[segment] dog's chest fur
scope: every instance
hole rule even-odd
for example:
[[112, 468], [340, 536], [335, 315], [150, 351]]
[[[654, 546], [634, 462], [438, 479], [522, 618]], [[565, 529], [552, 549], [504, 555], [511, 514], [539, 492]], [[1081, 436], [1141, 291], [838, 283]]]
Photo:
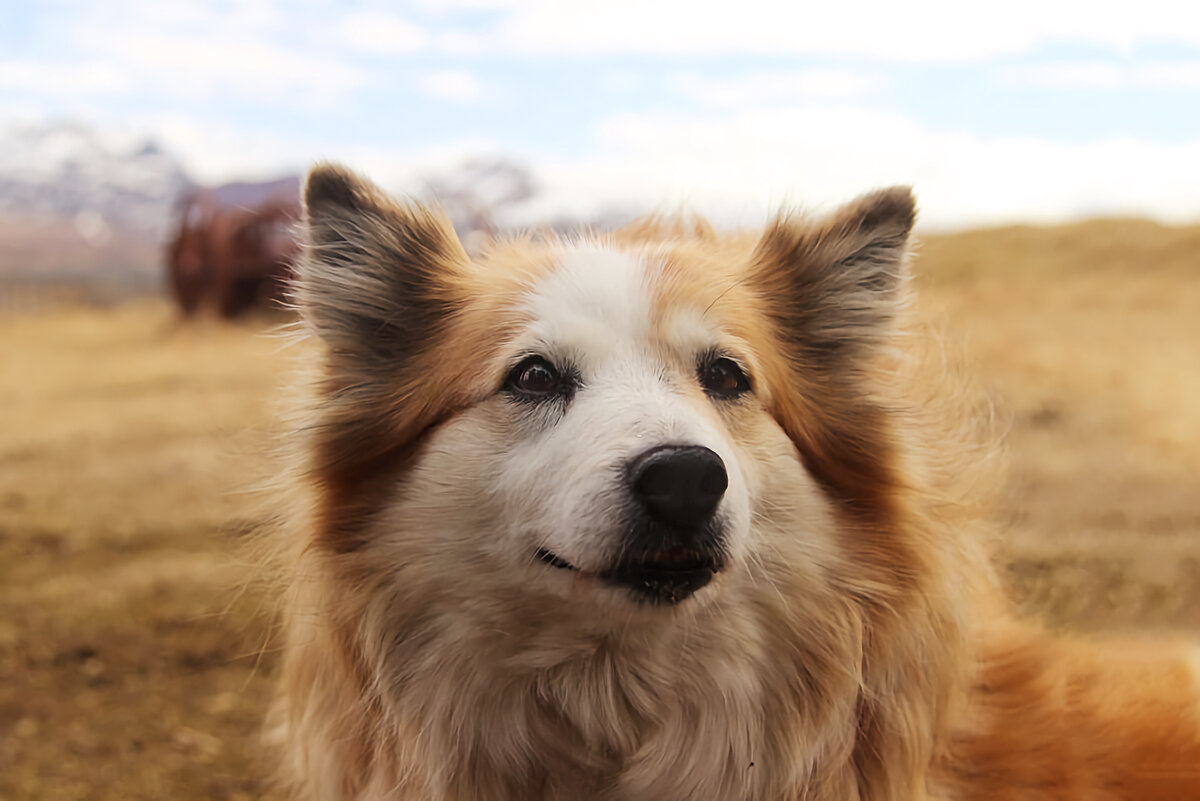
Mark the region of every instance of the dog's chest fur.
[[[728, 620], [729, 610], [717, 607], [683, 625], [665, 625], [620, 637], [605, 633], [584, 634], [579, 621], [536, 619], [518, 631], [456, 626], [453, 616], [423, 615], [411, 628], [379, 609], [391, 652], [365, 653], [368, 664], [405, 666], [380, 688], [381, 702], [399, 713], [409, 764], [393, 764], [389, 779], [411, 787], [416, 797], [456, 799], [628, 799], [709, 798], [731, 799], [854, 798], [857, 792], [851, 756], [859, 676], [842, 666], [854, 665], [860, 653], [837, 653], [834, 636], [809, 645], [800, 641], [803, 632], [772, 630], [755, 619]], [[846, 628], [837, 643], [854, 643], [858, 620], [852, 609], [829, 615], [830, 623]], [[423, 659], [423, 653], [455, 654], [453, 658]]]

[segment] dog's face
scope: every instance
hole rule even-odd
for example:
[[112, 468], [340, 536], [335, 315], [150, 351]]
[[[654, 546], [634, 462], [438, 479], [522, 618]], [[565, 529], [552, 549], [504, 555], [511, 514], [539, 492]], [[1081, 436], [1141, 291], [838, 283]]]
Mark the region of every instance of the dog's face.
[[664, 297], [661, 264], [652, 264], [653, 255], [586, 245], [556, 252], [553, 269], [531, 282], [521, 304], [521, 322], [509, 332], [493, 376], [494, 392], [452, 425], [476, 443], [468, 495], [494, 501], [488, 524], [502, 551], [492, 556], [527, 563], [528, 581], [559, 585], [582, 582], [599, 592], [612, 588], [639, 601], [671, 604], [688, 598], [744, 554], [753, 504], [749, 466], [768, 459], [769, 440], [787, 440], [754, 398], [752, 356], [745, 343], [704, 318], [704, 308]]
[[416, 579], [449, 596], [470, 585], [567, 604], [615, 604], [646, 608], [702, 604], [729, 587], [770, 581], [770, 565], [782, 560], [817, 565], [838, 547], [836, 517], [849, 514], [864, 519], [886, 514], [888, 441], [879, 410], [856, 384], [871, 349], [885, 334], [898, 299], [901, 265], [912, 216], [912, 201], [903, 189], [872, 195], [816, 226], [782, 218], [758, 239], [672, 231], [666, 225], [583, 242], [511, 242], [470, 261], [445, 222], [418, 208], [399, 206], [359, 179], [332, 167], [313, 173], [306, 192], [310, 248], [302, 270], [300, 300], [311, 325], [330, 347], [313, 468], [325, 494], [318, 524], [325, 546], [339, 552], [371, 550], [397, 581]]

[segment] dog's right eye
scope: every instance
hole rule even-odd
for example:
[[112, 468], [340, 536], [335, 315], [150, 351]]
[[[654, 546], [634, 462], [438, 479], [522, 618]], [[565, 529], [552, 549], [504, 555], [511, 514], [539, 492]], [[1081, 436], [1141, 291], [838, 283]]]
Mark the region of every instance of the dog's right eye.
[[751, 390], [750, 380], [738, 364], [729, 358], [709, 356], [701, 365], [698, 372], [701, 384], [710, 396], [727, 400], [735, 399]]
[[531, 356], [520, 362], [509, 374], [504, 386], [505, 390], [527, 397], [538, 398], [559, 394], [562, 384], [559, 373], [550, 363], [540, 356]]

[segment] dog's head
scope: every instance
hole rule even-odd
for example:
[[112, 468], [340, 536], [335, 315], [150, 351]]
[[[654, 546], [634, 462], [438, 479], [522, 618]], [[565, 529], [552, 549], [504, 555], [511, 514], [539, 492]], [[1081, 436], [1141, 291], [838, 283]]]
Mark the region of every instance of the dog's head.
[[703, 603], [729, 587], [770, 581], [771, 566], [783, 561], [821, 562], [827, 552], [858, 549], [878, 563], [897, 557], [887, 540], [860, 535], [853, 544], [834, 543], [844, 522], [865, 533], [885, 528], [896, 485], [887, 416], [862, 379], [881, 347], [903, 296], [903, 263], [915, 208], [906, 188], [868, 194], [822, 221], [782, 215], [760, 236], [718, 236], [703, 226], [651, 221], [614, 235], [576, 240], [518, 240], [497, 244], [471, 259], [444, 218], [419, 206], [398, 203], [358, 177], [334, 167], [318, 167], [305, 189], [308, 247], [300, 272], [298, 299], [309, 326], [326, 345], [327, 357], [312, 442], [312, 475], [319, 489], [315, 545], [338, 554], [373, 552], [395, 581], [415, 581], [446, 597], [477, 584], [566, 604], [595, 603], [655, 607]]

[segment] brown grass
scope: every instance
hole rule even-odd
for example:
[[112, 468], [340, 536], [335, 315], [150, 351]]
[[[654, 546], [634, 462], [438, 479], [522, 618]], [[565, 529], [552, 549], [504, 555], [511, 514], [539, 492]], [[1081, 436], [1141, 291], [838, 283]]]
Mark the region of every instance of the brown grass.
[[270, 672], [270, 653], [258, 658], [265, 641], [265, 621], [256, 592], [238, 592], [251, 575], [240, 556], [239, 533], [255, 529], [254, 502], [243, 492], [262, 478], [272, 416], [269, 402], [279, 377], [278, 345], [251, 328], [219, 327], [177, 328], [166, 305], [156, 301], [103, 311], [70, 308], [0, 321], [0, 404], [5, 422], [0, 429], [0, 799], [61, 799], [259, 798], [268, 773], [256, 741]]
[[[242, 544], [261, 525], [261, 501], [250, 492], [270, 471], [269, 449], [276, 427], [273, 403], [288, 356], [262, 325], [180, 327], [162, 302], [135, 302], [103, 310], [69, 306], [0, 318], [0, 757], [0, 799], [270, 798], [269, 762], [259, 742], [259, 725], [274, 668], [264, 602]], [[1017, 228], [928, 238], [917, 262], [923, 309], [944, 324], [951, 349], [963, 348], [973, 369], [1012, 419], [1004, 546], [1007, 575], [1022, 605], [1057, 626], [1087, 629], [1200, 628], [1200, 295], [1200, 228], [1171, 229], [1128, 220], [1043, 229]]]
[[1050, 229], [1013, 228], [934, 238], [924, 244], [918, 261], [919, 287], [926, 306], [945, 320], [951, 342], [962, 345], [971, 366], [1011, 418], [1005, 548], [1011, 585], [1027, 609], [1059, 625], [1081, 628], [1200, 627], [1200, 348], [1200, 227], [1166, 228], [1145, 221], [1096, 221]]

